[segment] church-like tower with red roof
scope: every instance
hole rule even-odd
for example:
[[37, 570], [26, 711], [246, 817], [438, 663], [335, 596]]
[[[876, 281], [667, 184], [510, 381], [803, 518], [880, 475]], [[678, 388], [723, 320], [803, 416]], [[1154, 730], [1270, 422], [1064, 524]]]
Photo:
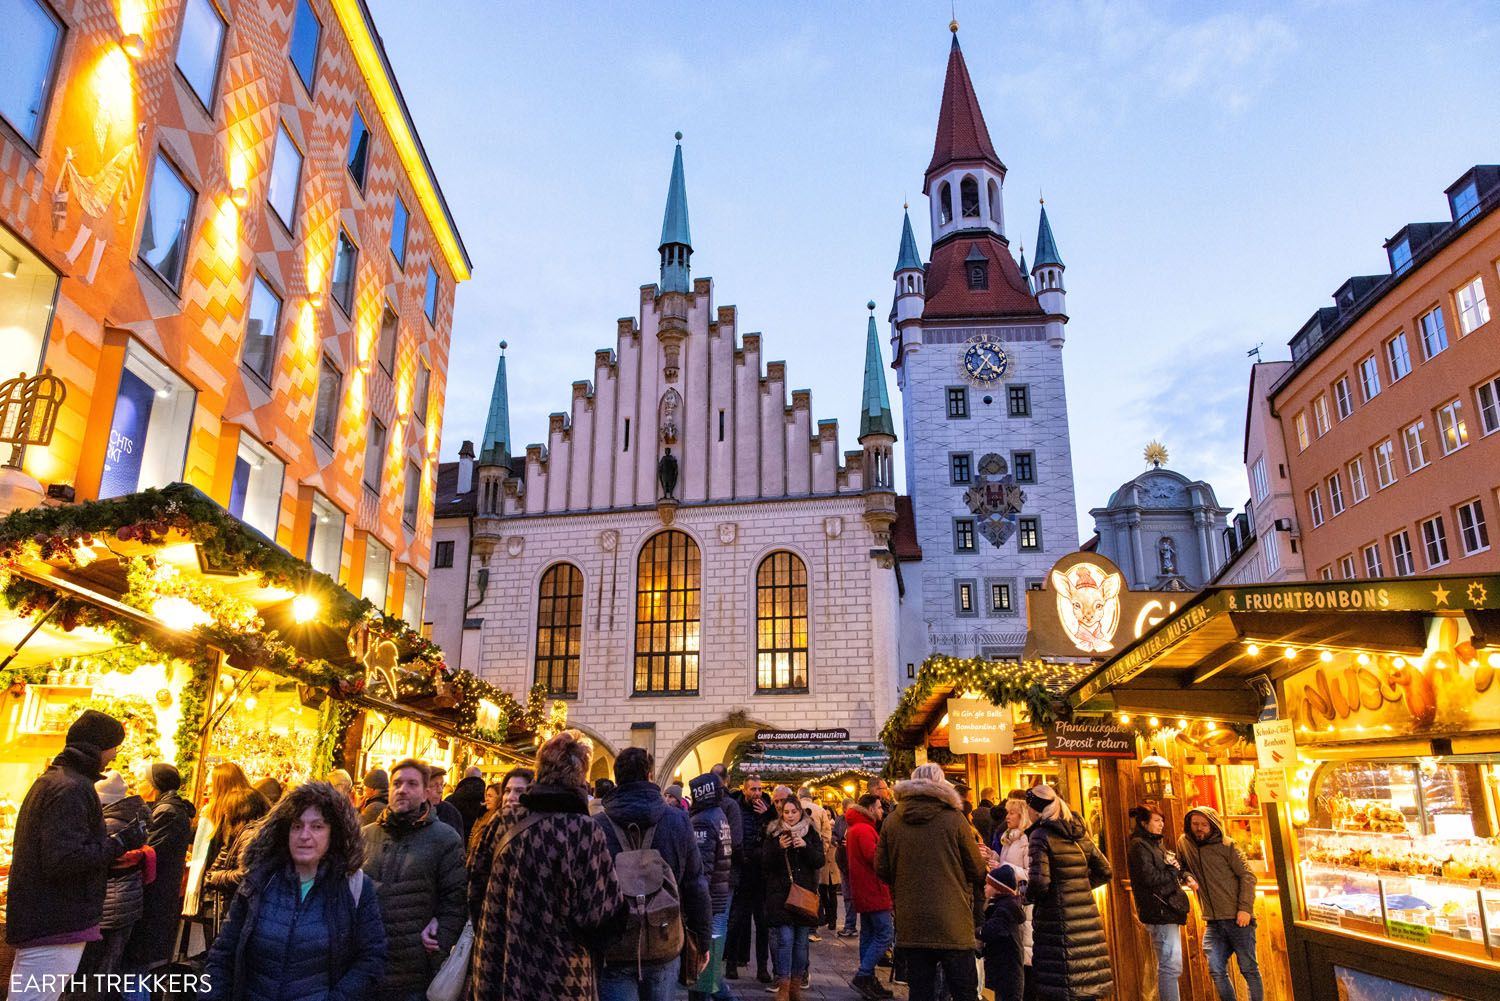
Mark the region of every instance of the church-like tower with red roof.
[[1053, 562], [1079, 545], [1062, 355], [1067, 319], [1064, 268], [1044, 207], [1040, 213], [1031, 271], [1008, 231], [1004, 200], [1006, 167], [995, 150], [954, 25], [932, 157], [923, 176], [932, 243], [924, 264], [908, 214], [903, 223], [890, 319], [893, 362], [904, 404], [904, 443], [909, 507], [903, 498], [896, 534], [899, 557], [906, 561], [900, 644], [903, 682], [931, 653], [997, 657], [1018, 654], [1026, 639], [1025, 590], [1039, 585]]

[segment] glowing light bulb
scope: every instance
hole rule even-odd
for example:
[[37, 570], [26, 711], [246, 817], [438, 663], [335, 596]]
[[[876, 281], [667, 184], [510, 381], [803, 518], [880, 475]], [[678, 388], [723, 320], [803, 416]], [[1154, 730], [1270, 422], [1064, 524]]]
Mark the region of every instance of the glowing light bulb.
[[1320, 652], [1319, 659], [1324, 663], [1330, 663], [1334, 659], [1331, 651], [1325, 650]]
[[1158, 717], [1154, 716], [1151, 716], [1148, 721], [1149, 725], [1154, 728], [1160, 726], [1160, 721]]
[[1186, 729], [1188, 725], [1188, 721], [1184, 718], [1179, 718], [1177, 722], [1178, 729]]
[[1218, 728], [1216, 723], [1211, 720], [1206, 723], [1206, 732], [1210, 734], [1216, 732]]
[[1258, 656], [1260, 652], [1260, 648], [1257, 644], [1251, 643], [1246, 648], [1249, 655], [1253, 657]]
[[1297, 651], [1292, 646], [1286, 646], [1283, 651], [1283, 655], [1285, 659], [1290, 660], [1295, 659], [1297, 655]]
[[1128, 725], [1132, 718], [1127, 714], [1123, 713], [1118, 716], [1119, 723], [1123, 725]]
[[1392, 658], [1392, 666], [1399, 669], [1407, 665], [1404, 657], [1398, 655]]
[[246, 711], [254, 711], [258, 703], [257, 698], [253, 695], [248, 695], [244, 701], [244, 707]]
[[1361, 666], [1368, 666], [1371, 661], [1369, 654], [1361, 652], [1356, 658], [1356, 662]]
[[302, 594], [295, 597], [292, 602], [292, 613], [294, 621], [300, 624], [305, 624], [315, 619], [320, 612], [320, 603], [314, 596]]

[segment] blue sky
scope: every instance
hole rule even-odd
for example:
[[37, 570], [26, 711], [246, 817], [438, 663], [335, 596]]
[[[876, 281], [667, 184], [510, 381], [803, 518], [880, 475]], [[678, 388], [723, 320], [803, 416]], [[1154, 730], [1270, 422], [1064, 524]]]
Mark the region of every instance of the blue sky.
[[[763, 331], [768, 357], [786, 359], [790, 385], [811, 388], [816, 418], [838, 418], [845, 449], [857, 433], [866, 299], [888, 307], [904, 196], [925, 254], [928, 243], [921, 177], [931, 152], [949, 40], [949, 3], [677, 3], [502, 4], [488, 0], [369, 0], [410, 106], [475, 264], [473, 280], [458, 289], [442, 457], [481, 433], [499, 340], [508, 340], [512, 432], [519, 445], [544, 440], [548, 413], [567, 409], [572, 381], [591, 376], [593, 349], [614, 346], [615, 318], [636, 312], [639, 285], [652, 283], [674, 131], [682, 130], [697, 275], [714, 277], [716, 303], [739, 306], [741, 331]], [[1241, 453], [1249, 348], [1286, 358], [1286, 341], [1348, 275], [1387, 271], [1381, 243], [1407, 221], [1448, 218], [1442, 189], [1474, 162], [1500, 162], [1495, 98], [1500, 92], [1500, 8], [1489, 2], [1383, 3], [1331, 0], [1282, 5], [1048, 1], [959, 5], [960, 37], [995, 146], [1009, 169], [1004, 195], [1011, 238], [1033, 245], [1040, 188], [1068, 271], [1070, 320], [1065, 361], [1082, 538], [1093, 532], [1087, 512], [1144, 467], [1140, 450], [1154, 437], [1168, 445], [1174, 469], [1212, 482], [1226, 507], [1247, 497]]]

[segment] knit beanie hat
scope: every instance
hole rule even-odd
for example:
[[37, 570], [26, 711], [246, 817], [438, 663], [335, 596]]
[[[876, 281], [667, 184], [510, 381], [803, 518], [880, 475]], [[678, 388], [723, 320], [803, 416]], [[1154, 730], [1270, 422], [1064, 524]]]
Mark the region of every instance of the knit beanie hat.
[[988, 872], [988, 878], [1013, 890], [1017, 888], [1017, 879], [1014, 865], [1007, 863], [996, 867]]
[[95, 786], [101, 805], [109, 806], [122, 800], [129, 794], [129, 790], [121, 773], [111, 769], [105, 777], [95, 782]]
[[85, 745], [98, 754], [107, 749], [117, 747], [124, 742], [125, 730], [121, 723], [108, 714], [88, 708], [72, 724], [67, 731], [65, 743], [69, 745]]
[[175, 766], [169, 763], [154, 763], [148, 770], [148, 779], [153, 787], [159, 792], [170, 792], [180, 789], [182, 782], [181, 775]]
[[375, 768], [366, 773], [362, 781], [364, 788], [369, 791], [389, 792], [389, 779], [387, 774], [383, 769]]

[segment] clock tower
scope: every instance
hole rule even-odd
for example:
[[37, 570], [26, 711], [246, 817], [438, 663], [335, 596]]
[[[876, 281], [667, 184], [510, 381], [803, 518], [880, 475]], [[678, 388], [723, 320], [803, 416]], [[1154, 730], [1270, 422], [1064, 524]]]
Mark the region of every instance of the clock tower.
[[896, 292], [890, 316], [893, 362], [903, 402], [905, 464], [910, 506], [902, 505], [896, 536], [913, 529], [917, 545], [897, 549], [904, 561], [900, 641], [901, 682], [931, 654], [997, 657], [1018, 655], [1026, 641], [1025, 591], [1040, 584], [1056, 559], [1078, 548], [1078, 534], [1062, 357], [1067, 322], [1062, 263], [1045, 209], [1040, 214], [1036, 262], [1029, 276], [1011, 253], [1003, 197], [1006, 168], [994, 149], [959, 42], [955, 22], [932, 157], [924, 176], [932, 240], [929, 262], [922, 264], [909, 216], [904, 219], [895, 274]]

